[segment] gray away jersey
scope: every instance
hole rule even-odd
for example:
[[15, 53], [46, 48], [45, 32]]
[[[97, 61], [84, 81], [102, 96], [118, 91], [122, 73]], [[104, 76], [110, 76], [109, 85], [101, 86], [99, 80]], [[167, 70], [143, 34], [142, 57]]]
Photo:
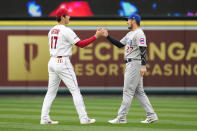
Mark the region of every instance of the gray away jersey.
[[141, 53], [139, 47], [140, 46], [142, 46], [147, 47], [146, 42], [146, 38], [144, 33], [142, 29], [140, 28], [139, 28], [134, 31], [132, 31], [128, 32], [126, 36], [122, 38], [120, 42], [125, 45], [125, 51], [124, 58], [126, 59], [130, 58], [134, 59], [138, 59], [141, 60]]

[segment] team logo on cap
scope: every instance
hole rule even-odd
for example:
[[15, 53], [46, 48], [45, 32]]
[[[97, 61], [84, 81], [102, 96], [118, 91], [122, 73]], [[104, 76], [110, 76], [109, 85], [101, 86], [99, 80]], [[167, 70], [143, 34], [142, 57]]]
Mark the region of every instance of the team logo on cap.
[[140, 44], [144, 44], [144, 38], [140, 38]]

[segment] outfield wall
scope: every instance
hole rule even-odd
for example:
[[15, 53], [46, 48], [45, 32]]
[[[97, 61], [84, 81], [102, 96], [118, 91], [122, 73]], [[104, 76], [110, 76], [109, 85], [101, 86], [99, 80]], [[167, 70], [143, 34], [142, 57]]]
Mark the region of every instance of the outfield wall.
[[[148, 62], [147, 66], [148, 72], [144, 78], [144, 83], [145, 89], [162, 90], [174, 90], [193, 91], [197, 89], [197, 21], [142, 21], [142, 28], [143, 28], [147, 38], [148, 52], [147, 56]], [[0, 73], [0, 89], [7, 90], [12, 89], [17, 90], [26, 89], [24, 90], [33, 89], [42, 89], [47, 86], [48, 81], [47, 64], [49, 59], [48, 46], [48, 40], [47, 36], [49, 29], [57, 23], [54, 21], [0, 21]], [[124, 49], [119, 49], [111, 45], [105, 38], [102, 38], [97, 40], [89, 46], [83, 49], [74, 46], [73, 51], [72, 61], [77, 77], [81, 89], [99, 89], [106, 90], [110, 89], [114, 91], [121, 88], [123, 84], [123, 75], [125, 66], [123, 58]], [[120, 40], [128, 31], [126, 22], [122, 21], [72, 21], [69, 25], [81, 39], [87, 38], [94, 34], [97, 27], [100, 26], [108, 28], [110, 35]]]

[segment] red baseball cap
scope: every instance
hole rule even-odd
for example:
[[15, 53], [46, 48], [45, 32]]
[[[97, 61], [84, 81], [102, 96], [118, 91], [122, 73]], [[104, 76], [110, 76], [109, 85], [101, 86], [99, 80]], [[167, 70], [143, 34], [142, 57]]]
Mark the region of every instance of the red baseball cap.
[[69, 15], [68, 10], [65, 8], [61, 8], [59, 9], [58, 9], [56, 13], [56, 17], [59, 18], [64, 15]]

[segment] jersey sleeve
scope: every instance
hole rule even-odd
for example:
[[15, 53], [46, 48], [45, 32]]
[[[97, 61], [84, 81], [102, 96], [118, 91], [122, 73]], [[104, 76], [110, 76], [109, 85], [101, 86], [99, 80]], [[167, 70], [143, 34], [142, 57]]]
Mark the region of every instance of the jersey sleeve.
[[50, 38], [51, 29], [48, 33], [48, 38]]
[[144, 33], [140, 33], [136, 35], [138, 36], [136, 38], [137, 44], [138, 46], [147, 47], [146, 41], [146, 37]]
[[72, 29], [67, 28], [66, 35], [67, 41], [72, 44], [75, 44], [79, 41], [81, 40], [79, 38]]
[[123, 37], [120, 41], [122, 44], [126, 45], [127, 37], [126, 38], [127, 35]]

